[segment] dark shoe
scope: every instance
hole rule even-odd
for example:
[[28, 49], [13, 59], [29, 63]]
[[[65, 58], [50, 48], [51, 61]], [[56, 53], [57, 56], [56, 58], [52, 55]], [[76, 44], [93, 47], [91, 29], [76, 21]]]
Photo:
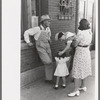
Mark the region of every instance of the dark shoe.
[[51, 80], [45, 80], [45, 83], [48, 83], [53, 84], [53, 81]]

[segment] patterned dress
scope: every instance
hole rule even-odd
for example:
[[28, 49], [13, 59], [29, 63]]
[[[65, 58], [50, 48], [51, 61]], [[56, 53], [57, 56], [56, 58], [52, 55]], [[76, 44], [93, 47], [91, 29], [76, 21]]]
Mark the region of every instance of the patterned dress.
[[[79, 79], [77, 78], [83, 79], [90, 75], [92, 75], [91, 66], [91, 57], [90, 53], [89, 46], [87, 47], [83, 47], [77, 46], [76, 49], [74, 57], [73, 65], [72, 72], [72, 77], [76, 78]], [[92, 40], [92, 33], [90, 29], [86, 30], [82, 30], [84, 31], [79, 30], [77, 37], [77, 41], [79, 42], [79, 45], [83, 46], [87, 45], [91, 45], [90, 44]]]

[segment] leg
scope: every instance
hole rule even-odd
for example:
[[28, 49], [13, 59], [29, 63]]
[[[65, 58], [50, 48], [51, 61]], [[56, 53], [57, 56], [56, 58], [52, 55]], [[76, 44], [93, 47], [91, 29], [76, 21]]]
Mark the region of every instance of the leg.
[[82, 79], [81, 81], [81, 85], [79, 89], [80, 90], [87, 91], [87, 86], [86, 88], [85, 81], [87, 79]]
[[63, 85], [67, 86], [66, 85], [66, 81], [65, 77], [66, 76], [62, 77], [63, 83]]
[[66, 80], [65, 75], [63, 78], [62, 76], [63, 83], [62, 87], [65, 88], [66, 86]]
[[56, 85], [59, 85], [59, 81], [60, 77], [57, 76], [56, 83]]
[[58, 76], [57, 75], [56, 82], [56, 83], [54, 87], [52, 88], [57, 89], [58, 89], [59, 81], [60, 77]]
[[85, 87], [85, 80], [87, 79], [82, 79], [81, 82], [81, 88], [84, 87]]
[[72, 70], [73, 64], [74, 55], [72, 55], [70, 59], [69, 64], [68, 71], [69, 69], [69, 75], [68, 76], [70, 77], [70, 81], [73, 82], [74, 82], [74, 79], [71, 74], [72, 74]]
[[50, 64], [45, 64], [45, 80], [52, 80], [53, 74], [53, 67], [52, 66], [54, 65]]
[[80, 93], [79, 90], [79, 83], [80, 79], [74, 79], [74, 87], [75, 85], [73, 92], [68, 94], [68, 96], [72, 97], [77, 95], [78, 97]]
[[74, 55], [72, 55], [70, 62], [69, 70], [69, 74], [71, 72], [73, 65], [73, 61]]
[[75, 77], [74, 82], [74, 84], [75, 88], [74, 86], [74, 91], [73, 92], [77, 91], [79, 87], [80, 79], [76, 79]]
[[48, 80], [52, 80], [53, 74], [53, 68], [52, 59], [50, 55], [52, 53], [49, 54], [44, 48], [38, 47], [37, 48], [37, 49], [39, 56], [45, 67], [45, 79]]

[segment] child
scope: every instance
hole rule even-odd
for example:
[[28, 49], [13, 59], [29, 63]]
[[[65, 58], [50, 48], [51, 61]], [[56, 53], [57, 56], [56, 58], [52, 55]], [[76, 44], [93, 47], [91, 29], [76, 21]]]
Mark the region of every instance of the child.
[[[63, 41], [63, 40], [67, 42], [65, 42], [66, 46], [60, 53], [59, 51], [59, 55], [61, 55], [67, 51], [68, 50], [70, 49], [72, 50], [70, 51], [74, 50], [76, 37], [77, 37], [74, 33], [68, 32], [63, 33], [65, 32], [60, 32], [55, 35], [55, 39], [56, 41], [59, 40]], [[69, 53], [72, 55], [74, 55], [74, 51]], [[72, 48], [73, 49], [71, 49], [71, 48]]]
[[66, 63], [69, 59], [69, 57], [66, 57], [66, 53], [65, 53], [60, 56], [59, 54], [60, 50], [57, 54], [57, 57], [55, 57], [56, 62], [57, 66], [55, 72], [54, 71], [54, 76], [57, 76], [56, 82], [56, 86], [55, 84], [54, 89], [58, 89], [59, 79], [61, 77], [63, 81], [63, 83], [62, 87], [65, 88], [66, 86], [66, 79], [65, 78], [69, 73]]
[[69, 52], [66, 54], [71, 55], [70, 63], [69, 70], [69, 74], [71, 72], [72, 68], [73, 61], [75, 50], [74, 44], [75, 46], [74, 42], [75, 44], [75, 40], [77, 37], [74, 33], [70, 32], [64, 32], [66, 33], [62, 32], [60, 32], [56, 34], [55, 37], [56, 42], [58, 40], [65, 41], [65, 45], [66, 45], [64, 49], [58, 53], [60, 54], [58, 55], [61, 55], [67, 51]]

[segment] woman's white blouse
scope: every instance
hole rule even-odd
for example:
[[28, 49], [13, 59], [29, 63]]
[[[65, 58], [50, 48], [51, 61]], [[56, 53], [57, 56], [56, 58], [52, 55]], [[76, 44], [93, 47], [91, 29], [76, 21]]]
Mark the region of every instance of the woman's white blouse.
[[79, 45], [90, 45], [92, 40], [92, 33], [90, 29], [86, 30], [82, 30], [84, 31], [79, 30], [77, 34], [77, 40], [79, 43]]

